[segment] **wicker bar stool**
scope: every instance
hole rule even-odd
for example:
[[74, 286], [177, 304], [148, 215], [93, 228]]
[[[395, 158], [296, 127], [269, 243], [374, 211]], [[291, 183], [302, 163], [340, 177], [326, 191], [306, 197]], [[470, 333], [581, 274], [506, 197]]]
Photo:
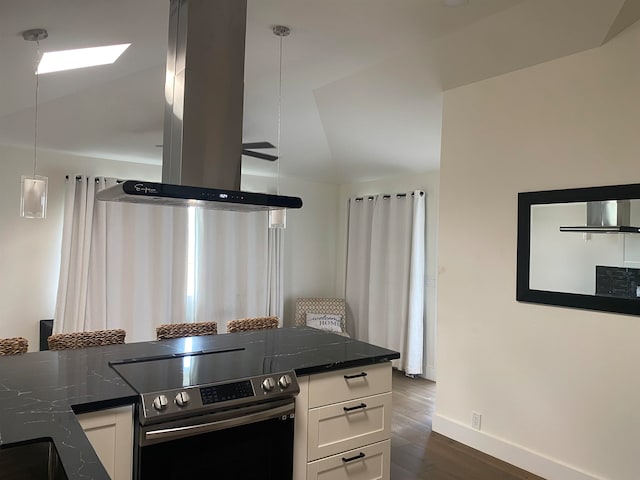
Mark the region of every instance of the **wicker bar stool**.
[[98, 346], [103, 346], [117, 344], [124, 344], [126, 333], [124, 329], [112, 329], [110, 330], [105, 330], [54, 334], [47, 339], [50, 350], [77, 349]]
[[279, 324], [279, 319], [275, 316], [271, 316], [269, 317], [259, 317], [240, 319], [234, 320], [227, 322], [227, 332], [230, 333], [245, 331], [272, 329], [278, 328]]
[[5, 355], [17, 355], [26, 353], [28, 349], [28, 340], [23, 337], [16, 337], [12, 338], [6, 338], [0, 339], [0, 356]]
[[217, 322], [197, 322], [193, 323], [188, 323], [166, 324], [161, 325], [156, 328], [157, 340], [196, 336], [213, 335], [217, 334]]

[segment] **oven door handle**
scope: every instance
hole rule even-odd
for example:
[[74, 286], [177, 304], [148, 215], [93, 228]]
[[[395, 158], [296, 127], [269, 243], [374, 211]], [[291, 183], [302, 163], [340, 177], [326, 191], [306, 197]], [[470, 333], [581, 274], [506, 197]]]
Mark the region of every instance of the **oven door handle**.
[[249, 424], [271, 419], [291, 414], [294, 410], [293, 404], [288, 404], [266, 410], [227, 419], [187, 426], [162, 429], [147, 431], [144, 435], [145, 440], [150, 441], [164, 441], [177, 439], [192, 436], [199, 434], [221, 430]]

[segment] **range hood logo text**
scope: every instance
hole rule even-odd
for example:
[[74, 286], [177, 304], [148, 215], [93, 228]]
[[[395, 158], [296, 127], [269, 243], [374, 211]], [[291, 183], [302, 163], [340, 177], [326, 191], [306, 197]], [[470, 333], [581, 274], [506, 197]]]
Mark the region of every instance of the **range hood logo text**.
[[148, 187], [141, 183], [139, 183], [134, 185], [134, 188], [136, 192], [141, 192], [147, 194], [153, 194], [158, 193], [158, 189], [153, 187]]

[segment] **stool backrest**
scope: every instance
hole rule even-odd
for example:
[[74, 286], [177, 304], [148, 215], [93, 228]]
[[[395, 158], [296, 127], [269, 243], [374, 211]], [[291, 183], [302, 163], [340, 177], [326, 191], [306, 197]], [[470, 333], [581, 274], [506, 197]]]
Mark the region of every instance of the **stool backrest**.
[[51, 350], [77, 349], [98, 346], [103, 346], [117, 344], [125, 344], [126, 331], [122, 329], [111, 329], [109, 330], [89, 331], [54, 334], [47, 339], [50, 351]]
[[12, 338], [6, 338], [0, 339], [0, 355], [17, 355], [26, 353], [28, 349], [28, 340], [23, 337], [14, 337]]
[[217, 322], [196, 322], [194, 323], [188, 323], [166, 324], [161, 325], [156, 328], [157, 339], [159, 340], [177, 338], [194, 336], [213, 335], [217, 334]]
[[279, 324], [279, 319], [275, 316], [268, 317], [257, 317], [234, 320], [227, 322], [227, 332], [230, 333], [245, 331], [272, 329], [278, 328]]

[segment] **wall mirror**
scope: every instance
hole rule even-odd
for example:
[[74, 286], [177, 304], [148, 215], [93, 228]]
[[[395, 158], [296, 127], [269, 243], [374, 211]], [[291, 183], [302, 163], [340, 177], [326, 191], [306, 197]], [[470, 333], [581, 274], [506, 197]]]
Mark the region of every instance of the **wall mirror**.
[[640, 315], [640, 184], [623, 185], [518, 193], [517, 279], [516, 299], [520, 301], [628, 314]]

